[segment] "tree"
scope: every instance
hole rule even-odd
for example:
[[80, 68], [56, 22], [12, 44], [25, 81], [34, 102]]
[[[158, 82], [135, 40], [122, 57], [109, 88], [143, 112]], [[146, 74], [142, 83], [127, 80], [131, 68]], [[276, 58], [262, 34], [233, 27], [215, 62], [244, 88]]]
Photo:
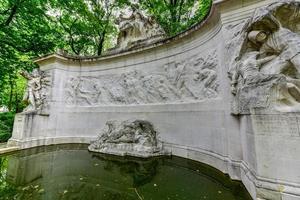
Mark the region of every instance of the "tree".
[[0, 157], [0, 199], [16, 199], [17, 188], [14, 186], [8, 183], [7, 182], [7, 174], [8, 162], [8, 158], [6, 157]]
[[207, 14], [210, 9], [212, 2], [211, 0], [139, 0], [139, 5], [135, 6], [140, 7], [148, 12], [155, 17], [158, 22], [169, 36], [174, 36], [180, 32], [185, 30], [194, 24], [202, 20]]
[[[33, 58], [53, 51], [55, 47], [56, 35], [55, 27], [50, 23], [49, 18], [46, 12], [49, 1], [45, 0], [0, 0], [0, 68], [1, 66], [0, 75], [0, 106], [5, 105], [11, 110], [14, 108], [18, 110], [18, 106], [12, 105], [14, 101], [17, 105], [19, 102], [19, 94], [14, 94], [14, 91], [18, 91], [17, 86], [18, 86], [17, 82], [19, 70], [29, 70], [36, 66], [31, 61]], [[6, 91], [9, 86], [9, 92]]]
[[56, 21], [58, 21], [61, 29], [61, 34], [66, 42], [61, 47], [72, 53], [78, 55], [102, 55], [103, 51], [111, 46], [111, 39], [116, 37], [117, 33], [117, 30], [114, 23], [115, 13], [125, 5], [128, 4], [128, 0], [76, 0], [70, 1], [58, 0], [54, 6], [56, 10]]
[[[5, 53], [15, 54], [17, 57], [16, 53], [23, 53], [29, 55], [39, 56], [54, 49], [55, 45], [55, 37], [53, 37], [54, 29], [49, 23], [48, 18], [49, 18], [46, 14], [48, 0], [1, 0], [0, 7], [0, 54]], [[0, 58], [3, 58], [2, 54]]]
[[[19, 76], [20, 70], [32, 70], [36, 65], [32, 62], [33, 58], [38, 57], [53, 52], [58, 48], [64, 48], [70, 51], [70, 53], [80, 55], [101, 55], [103, 51], [110, 43], [108, 39], [112, 38], [116, 33], [116, 29], [113, 22], [114, 18], [113, 13], [127, 0], [117, 0], [113, 1], [101, 0], [74, 0], [70, 1], [60, 0], [0, 0], [0, 100], [0, 107], [4, 106], [8, 108], [10, 112], [20, 112], [23, 107], [22, 100], [25, 84], [24, 79]], [[8, 126], [0, 120], [0, 132], [6, 137], [11, 129], [12, 124]]]

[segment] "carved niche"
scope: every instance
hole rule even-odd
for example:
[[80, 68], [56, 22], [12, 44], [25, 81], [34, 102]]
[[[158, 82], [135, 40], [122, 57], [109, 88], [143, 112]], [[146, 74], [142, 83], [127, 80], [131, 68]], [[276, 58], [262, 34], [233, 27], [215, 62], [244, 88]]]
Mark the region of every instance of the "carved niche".
[[113, 74], [93, 76], [93, 75], [88, 76], [70, 77], [67, 81], [65, 87], [65, 100], [67, 105], [72, 106], [120, 105], [151, 104], [158, 104], [178, 102], [192, 102], [215, 98], [218, 96], [218, 89], [219, 85], [217, 79], [217, 73], [216, 68], [218, 64], [216, 51], [212, 51], [209, 55], [200, 57], [194, 56], [183, 61], [167, 64], [161, 67], [154, 72], [144, 72], [138, 69], [119, 74]]
[[29, 113], [41, 111], [46, 109], [49, 105], [48, 101], [50, 90], [50, 76], [48, 72], [42, 71], [38, 69], [34, 69], [31, 73], [25, 72], [27, 71], [22, 71], [21, 74], [26, 80], [27, 78], [27, 85], [26, 90], [24, 94], [23, 101], [27, 101], [29, 105], [24, 109], [23, 113]]
[[227, 51], [234, 49], [237, 51], [232, 51], [234, 55], [230, 62], [229, 76], [231, 80], [231, 90], [234, 97], [232, 105], [232, 112], [235, 114], [248, 114], [252, 111], [260, 111], [264, 110], [284, 112], [296, 112], [300, 111], [300, 19], [300, 3], [293, 1], [280, 1], [263, 8], [257, 10], [252, 18], [244, 25], [236, 25], [236, 32], [231, 34], [235, 35], [227, 44]]
[[108, 121], [104, 130], [100, 133], [98, 138], [90, 144], [91, 145], [87, 148], [91, 151], [111, 154], [123, 156], [129, 155], [130, 156], [143, 157], [147, 157], [163, 155], [168, 153], [163, 151], [162, 146], [159, 142], [157, 137], [157, 133], [153, 126], [150, 122], [143, 120], [127, 120], [122, 122], [114, 121]]
[[137, 10], [133, 10], [129, 17], [125, 17], [124, 14], [120, 14], [119, 18], [116, 22], [119, 27], [119, 33], [116, 47], [111, 50], [116, 51], [127, 50], [135, 48], [141, 46], [153, 43], [162, 39], [165, 38], [166, 35], [164, 31], [156, 21], [154, 18], [145, 16], [143, 13]]

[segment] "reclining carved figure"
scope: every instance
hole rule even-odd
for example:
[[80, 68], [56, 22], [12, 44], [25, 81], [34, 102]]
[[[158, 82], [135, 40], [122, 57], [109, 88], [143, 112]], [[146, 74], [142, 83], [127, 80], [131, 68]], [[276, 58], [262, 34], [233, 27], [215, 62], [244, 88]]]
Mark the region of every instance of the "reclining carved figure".
[[105, 128], [96, 140], [92, 142], [88, 149], [91, 151], [121, 155], [128, 155], [135, 156], [148, 157], [154, 155], [161, 155], [162, 147], [158, 145], [157, 133], [154, 129], [153, 125], [149, 122], [144, 120], [127, 120], [120, 123], [116, 121], [108, 121]]

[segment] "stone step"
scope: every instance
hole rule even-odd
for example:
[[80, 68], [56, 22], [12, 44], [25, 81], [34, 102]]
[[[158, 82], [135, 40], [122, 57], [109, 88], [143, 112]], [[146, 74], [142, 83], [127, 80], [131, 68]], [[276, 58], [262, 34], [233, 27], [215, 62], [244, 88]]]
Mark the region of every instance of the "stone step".
[[19, 147], [0, 147], [0, 155], [6, 153], [8, 153], [19, 150]]

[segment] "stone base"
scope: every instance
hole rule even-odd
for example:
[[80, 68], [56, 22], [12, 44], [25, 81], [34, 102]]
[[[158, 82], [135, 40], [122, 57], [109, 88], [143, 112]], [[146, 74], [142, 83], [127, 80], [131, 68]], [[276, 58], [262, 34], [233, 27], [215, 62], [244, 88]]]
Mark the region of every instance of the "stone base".
[[93, 144], [88, 147], [89, 151], [102, 153], [120, 156], [128, 156], [146, 158], [158, 156], [168, 155], [172, 154], [158, 147], [157, 148], [141, 146], [142, 145], [126, 144], [104, 144], [104, 146], [100, 148], [95, 148]]
[[242, 129], [244, 150], [244, 161], [252, 175], [251, 175], [254, 179], [256, 197], [263, 199], [281, 200], [288, 199], [300, 199], [300, 179], [299, 177], [300, 161], [299, 157], [300, 153], [300, 113], [283, 113], [263, 114], [260, 111], [260, 114], [252, 114], [248, 116], [243, 116], [242, 121], [245, 129], [243, 131]]

